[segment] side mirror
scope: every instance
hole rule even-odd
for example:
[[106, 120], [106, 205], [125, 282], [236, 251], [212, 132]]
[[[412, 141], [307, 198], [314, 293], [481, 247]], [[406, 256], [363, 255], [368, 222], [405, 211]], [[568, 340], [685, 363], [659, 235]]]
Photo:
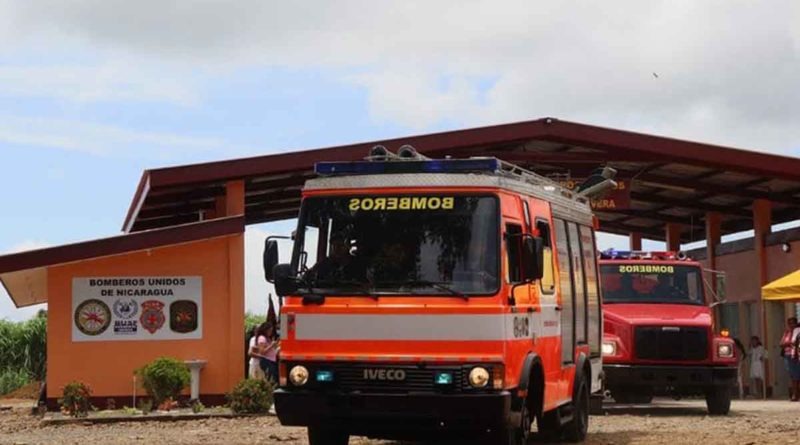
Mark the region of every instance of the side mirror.
[[275, 279], [274, 274], [274, 267], [278, 264], [279, 258], [278, 244], [276, 240], [270, 238], [266, 238], [263, 253], [263, 267], [266, 281], [273, 283]]
[[722, 302], [726, 301], [726, 276], [724, 273], [716, 274], [716, 293], [715, 297], [717, 301]]
[[274, 279], [274, 283], [275, 291], [278, 296], [283, 297], [295, 293], [297, 290], [296, 280], [291, 275], [291, 265], [287, 263], [277, 264], [273, 267], [271, 273]]
[[543, 240], [539, 237], [533, 237], [527, 236], [524, 240], [524, 256], [523, 254], [524, 262], [523, 267], [526, 280], [533, 281], [539, 279], [543, 276]]

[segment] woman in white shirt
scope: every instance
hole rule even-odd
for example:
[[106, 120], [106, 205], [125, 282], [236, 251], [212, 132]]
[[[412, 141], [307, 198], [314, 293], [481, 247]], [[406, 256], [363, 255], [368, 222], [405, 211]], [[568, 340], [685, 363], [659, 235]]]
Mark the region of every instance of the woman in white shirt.
[[749, 364], [750, 378], [753, 383], [757, 397], [758, 398], [763, 398], [764, 396], [763, 390], [765, 369], [764, 362], [767, 358], [765, 349], [758, 336], [752, 336], [750, 343]]
[[248, 377], [252, 379], [265, 379], [265, 374], [260, 362], [263, 357], [262, 349], [267, 343], [267, 338], [265, 334], [266, 323], [263, 323], [256, 328], [253, 336], [249, 339], [249, 348], [248, 352], [250, 357], [248, 373]]

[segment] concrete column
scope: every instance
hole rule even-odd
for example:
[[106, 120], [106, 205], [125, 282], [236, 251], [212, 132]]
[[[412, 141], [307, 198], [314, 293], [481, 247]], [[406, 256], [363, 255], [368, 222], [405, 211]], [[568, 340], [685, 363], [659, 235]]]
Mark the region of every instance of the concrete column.
[[[242, 365], [245, 354], [244, 337], [244, 315], [245, 308], [244, 271], [245, 267], [244, 260], [245, 251], [244, 244], [244, 233], [227, 238], [229, 256], [228, 260], [229, 288], [229, 330], [228, 334], [229, 344], [229, 356], [228, 379], [229, 387], [231, 390], [242, 377]], [[220, 216], [228, 216], [243, 215], [245, 211], [245, 187], [243, 179], [226, 182], [225, 209], [225, 214]]]
[[[759, 275], [759, 282], [761, 286], [765, 285], [768, 281], [768, 277], [766, 241], [766, 235], [771, 232], [771, 202], [761, 199], [754, 201], [752, 206], [754, 237], [754, 246], [757, 262], [755, 273]], [[763, 299], [759, 299], [759, 303], [761, 322], [761, 335], [762, 341], [767, 351], [774, 349], [776, 341], [770, 342], [768, 335], [767, 312], [767, 308]], [[774, 384], [775, 380], [774, 368], [771, 364], [772, 360], [765, 361], [765, 386], [768, 388]]]
[[241, 215], [245, 213], [245, 188], [243, 180], [237, 180], [233, 181], [226, 182], [225, 211], [225, 216], [230, 216]]
[[642, 237], [641, 233], [637, 232], [631, 232], [629, 235], [629, 248], [634, 251], [638, 251], [642, 250]]
[[667, 223], [665, 236], [666, 240], [666, 251], [680, 251], [680, 232], [681, 228], [679, 224], [673, 223]]

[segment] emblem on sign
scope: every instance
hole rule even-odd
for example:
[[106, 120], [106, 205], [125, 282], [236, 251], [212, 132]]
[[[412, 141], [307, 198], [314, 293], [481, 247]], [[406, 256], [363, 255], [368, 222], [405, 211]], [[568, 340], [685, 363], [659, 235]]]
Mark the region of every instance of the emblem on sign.
[[88, 299], [81, 303], [76, 309], [74, 315], [74, 321], [78, 329], [85, 335], [94, 336], [102, 334], [109, 327], [111, 319], [111, 312], [108, 306], [103, 301], [96, 299]]
[[121, 319], [126, 319], [126, 320], [134, 318], [138, 312], [138, 306], [135, 300], [132, 299], [128, 300], [116, 300], [113, 306], [113, 311], [116, 316]]
[[182, 333], [187, 333], [195, 331], [198, 327], [198, 307], [195, 302], [188, 300], [178, 300], [170, 304], [170, 329], [175, 332]]
[[154, 300], [150, 300], [142, 302], [142, 312], [139, 320], [142, 327], [152, 334], [162, 328], [166, 319], [163, 311], [164, 305], [162, 302]]

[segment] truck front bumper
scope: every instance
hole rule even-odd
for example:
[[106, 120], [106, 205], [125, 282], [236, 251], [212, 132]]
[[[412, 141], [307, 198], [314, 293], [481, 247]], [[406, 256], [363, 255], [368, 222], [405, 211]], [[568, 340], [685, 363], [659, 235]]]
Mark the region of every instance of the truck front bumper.
[[644, 386], [662, 388], [666, 387], [677, 388], [720, 386], [727, 386], [735, 384], [737, 379], [737, 368], [726, 366], [686, 366], [664, 365], [615, 365], [603, 365], [607, 386], [611, 388], [616, 387]]
[[281, 424], [289, 426], [304, 426], [327, 425], [342, 429], [352, 434], [390, 438], [404, 438], [423, 437], [437, 432], [498, 430], [508, 422], [511, 404], [511, 395], [509, 391], [475, 394], [364, 394], [333, 392], [319, 392], [311, 390], [290, 390], [278, 389], [275, 393], [275, 408]]

